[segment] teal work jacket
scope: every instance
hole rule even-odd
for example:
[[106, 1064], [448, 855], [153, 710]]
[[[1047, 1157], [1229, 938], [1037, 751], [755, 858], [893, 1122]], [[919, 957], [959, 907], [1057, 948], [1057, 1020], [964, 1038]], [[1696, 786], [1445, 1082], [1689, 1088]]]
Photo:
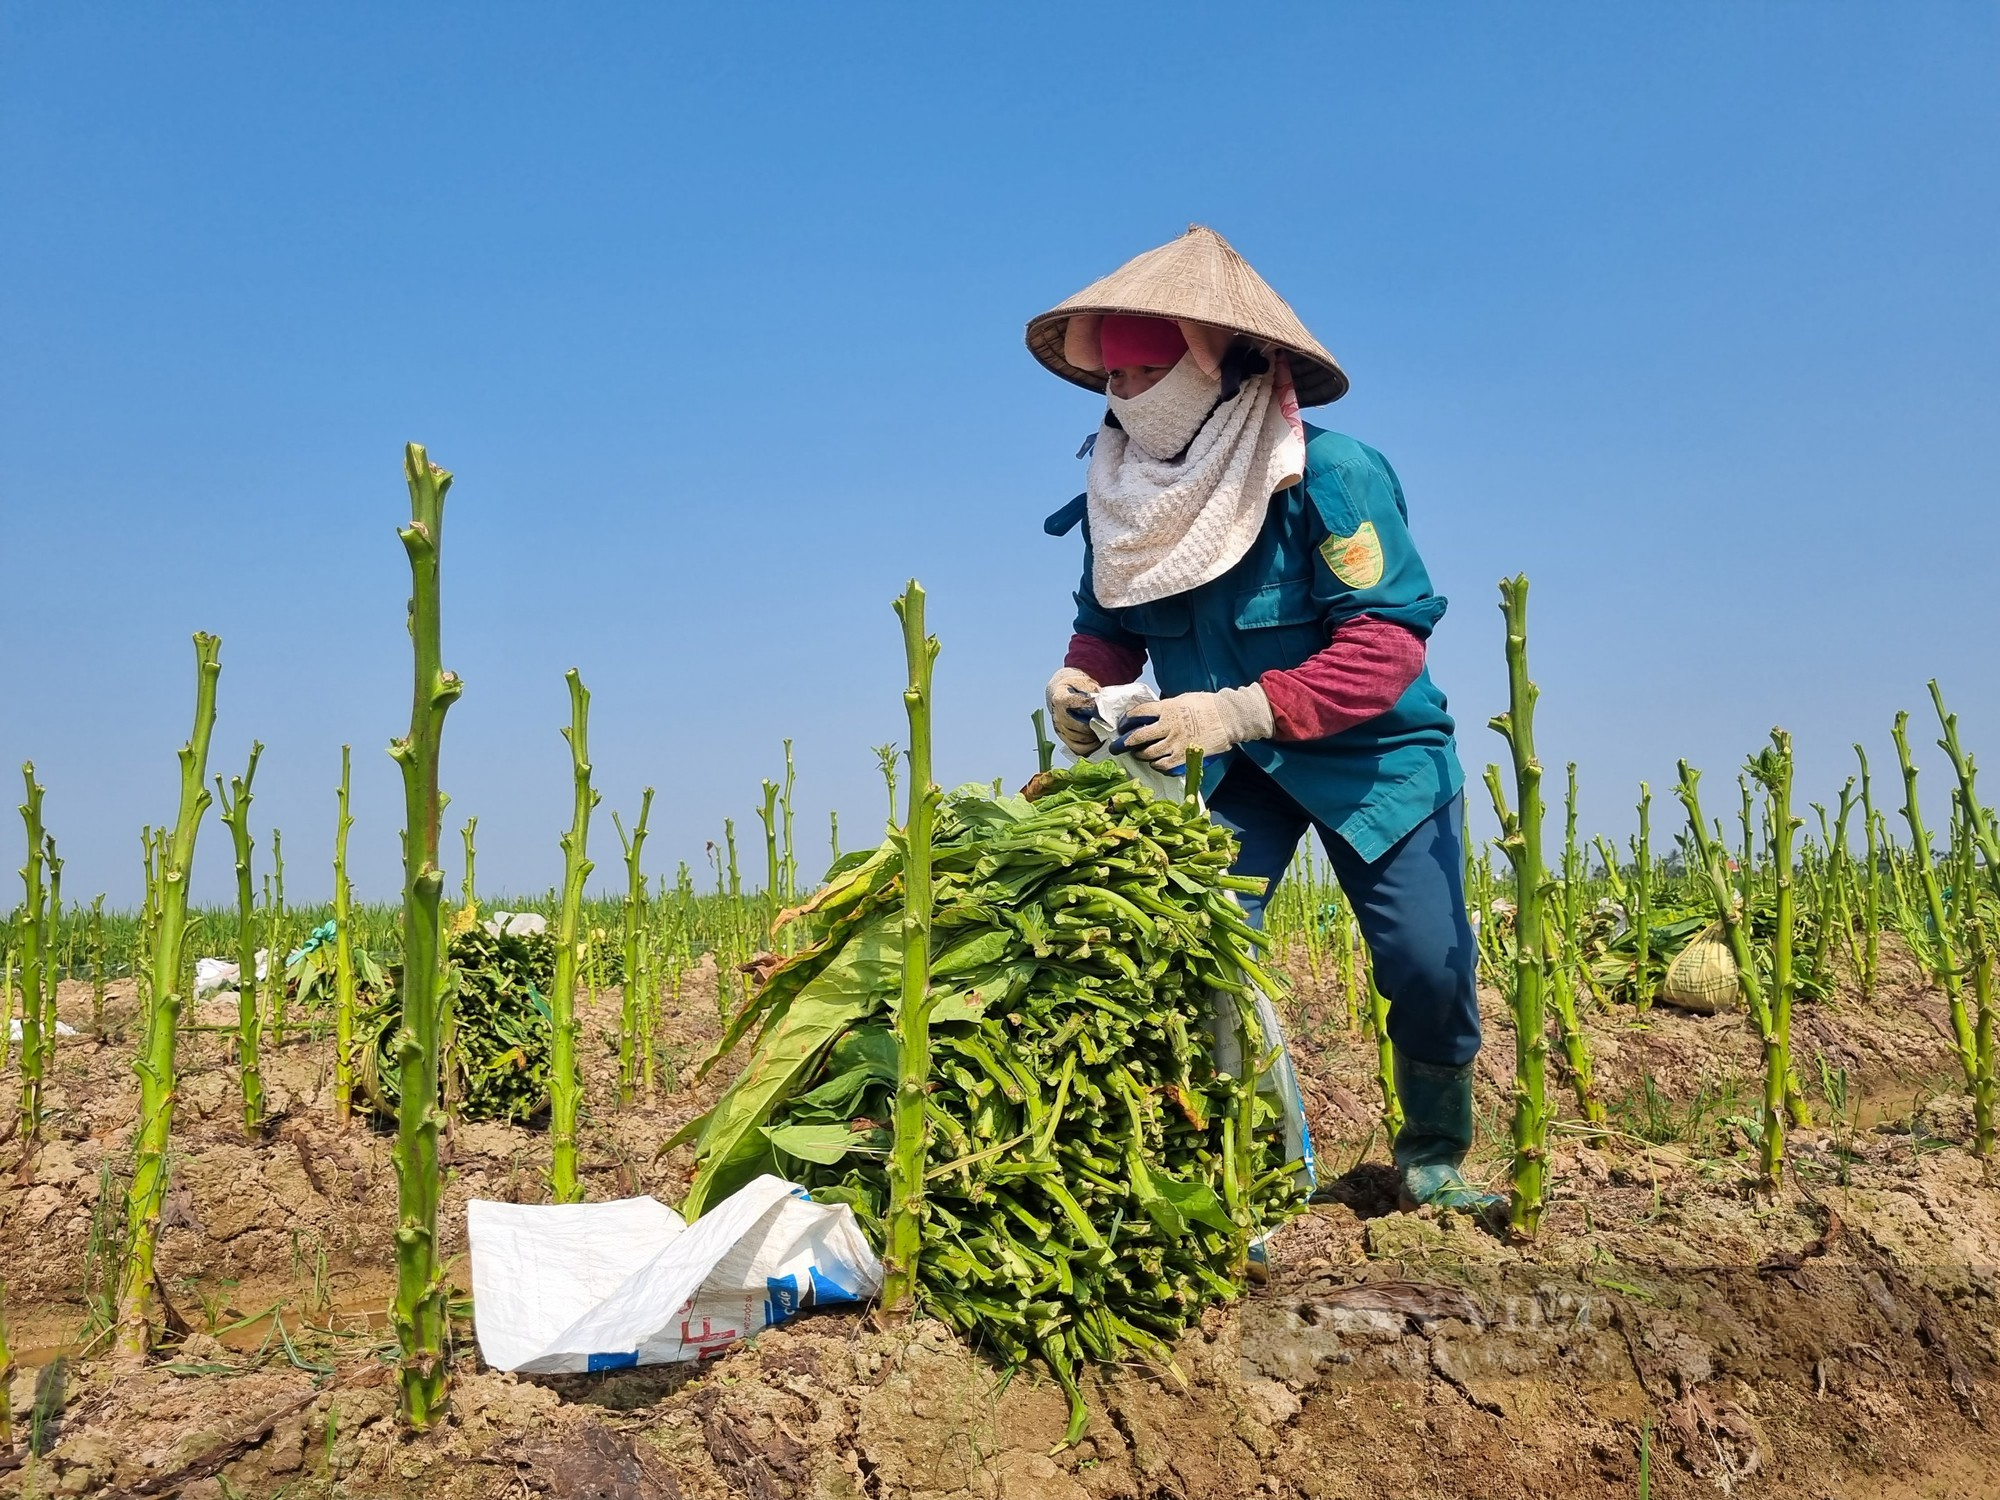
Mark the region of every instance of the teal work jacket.
[[[1383, 456], [1352, 438], [1309, 426], [1304, 480], [1273, 497], [1263, 528], [1245, 557], [1223, 575], [1184, 593], [1131, 607], [1107, 608], [1094, 595], [1086, 496], [1078, 496], [1044, 522], [1046, 533], [1061, 537], [1084, 521], [1085, 556], [1074, 630], [1147, 652], [1162, 696], [1249, 685], [1267, 671], [1294, 668], [1324, 647], [1339, 624], [1363, 613], [1396, 623], [1427, 639], [1448, 605], [1434, 591], [1410, 535], [1400, 482]], [[1304, 809], [1372, 863], [1459, 793], [1463, 780], [1446, 701], [1425, 668], [1387, 713], [1318, 741], [1254, 741], [1204, 763], [1204, 791], [1212, 794], [1240, 755], [1272, 776]]]

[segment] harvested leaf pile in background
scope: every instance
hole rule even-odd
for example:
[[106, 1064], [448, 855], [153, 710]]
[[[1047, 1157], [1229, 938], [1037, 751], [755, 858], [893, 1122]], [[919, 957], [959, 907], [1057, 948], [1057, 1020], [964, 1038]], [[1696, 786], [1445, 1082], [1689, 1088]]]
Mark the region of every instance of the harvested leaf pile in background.
[[[1208, 1306], [1242, 1291], [1248, 1239], [1289, 1212], [1298, 1197], [1275, 1107], [1217, 1065], [1217, 1027], [1228, 1034], [1228, 1055], [1263, 1054], [1250, 999], [1254, 938], [1230, 895], [1232, 840], [1195, 807], [1147, 798], [1115, 765], [1087, 764], [1038, 779], [1035, 802], [969, 788], [945, 798], [936, 832], [930, 1145], [920, 1290], [927, 1307], [1012, 1367], [1040, 1355], [1072, 1397], [1072, 1437], [1083, 1422], [1075, 1375], [1080, 1361], [1147, 1357], [1170, 1363], [1170, 1342]], [[690, 1124], [700, 1165], [685, 1207], [691, 1217], [766, 1170], [806, 1183], [816, 1200], [849, 1202], [879, 1247], [886, 1192], [887, 1119], [898, 1067], [892, 1024], [900, 974], [901, 852], [894, 842], [841, 861], [799, 916], [810, 921], [814, 939], [775, 971], [732, 1023], [717, 1057], [755, 1033], [743, 1074], [709, 1114]]]
[[[545, 998], [553, 979], [555, 945], [548, 933], [494, 933], [476, 924], [450, 935], [444, 1093], [462, 1119], [525, 1122], [548, 1109], [552, 1014]], [[361, 1082], [368, 1099], [381, 1113], [394, 1114], [398, 1092], [397, 1038], [401, 1028], [400, 988], [390, 988], [383, 1001], [362, 1019]]]

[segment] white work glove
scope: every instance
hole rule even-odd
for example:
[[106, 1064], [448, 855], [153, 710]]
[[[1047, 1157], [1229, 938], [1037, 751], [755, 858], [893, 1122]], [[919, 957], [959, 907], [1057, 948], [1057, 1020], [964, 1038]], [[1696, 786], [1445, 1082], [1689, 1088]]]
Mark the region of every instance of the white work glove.
[[1210, 692], [1191, 692], [1136, 706], [1117, 723], [1118, 738], [1111, 743], [1112, 753], [1131, 753], [1160, 771], [1177, 772], [1184, 769], [1189, 748], [1198, 745], [1206, 756], [1215, 757], [1245, 742], [1270, 738], [1274, 731], [1273, 713], [1262, 686], [1256, 684]]
[[1100, 742], [1089, 723], [1096, 713], [1096, 695], [1100, 690], [1100, 684], [1087, 674], [1074, 668], [1063, 667], [1048, 681], [1045, 695], [1050, 729], [1071, 753], [1081, 759], [1099, 749]]

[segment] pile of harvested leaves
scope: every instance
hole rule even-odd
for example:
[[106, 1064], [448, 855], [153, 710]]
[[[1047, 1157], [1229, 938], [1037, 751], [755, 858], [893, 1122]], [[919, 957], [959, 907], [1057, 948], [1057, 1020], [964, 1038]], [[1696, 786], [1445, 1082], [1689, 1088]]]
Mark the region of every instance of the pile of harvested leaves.
[[[459, 1118], [523, 1123], [548, 1110], [552, 1016], [545, 996], [553, 981], [555, 942], [547, 932], [521, 934], [491, 931], [476, 922], [451, 934], [443, 1063], [445, 1094]], [[362, 1018], [359, 1075], [365, 1095], [380, 1113], [394, 1115], [399, 1094], [398, 1037], [402, 1030], [399, 984]]]
[[[1298, 1163], [1285, 1160], [1279, 1110], [1227, 1065], [1263, 1052], [1250, 986], [1271, 987], [1253, 960], [1255, 937], [1233, 901], [1232, 839], [1193, 805], [1151, 799], [1115, 766], [1096, 763], [1038, 778], [1032, 801], [968, 787], [943, 799], [936, 836], [930, 1134], [919, 1294], [925, 1306], [1014, 1368], [1039, 1355], [1071, 1397], [1073, 1441], [1085, 1421], [1075, 1373], [1082, 1362], [1144, 1357], [1171, 1366], [1171, 1342], [1210, 1305], [1242, 1292], [1249, 1241], [1296, 1206]], [[699, 1168], [685, 1207], [691, 1217], [767, 1170], [806, 1184], [815, 1200], [850, 1203], [879, 1248], [887, 1199], [888, 1116], [898, 1073], [894, 1020], [900, 979], [901, 855], [896, 843], [842, 860], [797, 917], [812, 939], [777, 969], [732, 1022], [716, 1057], [750, 1040], [744, 1072], [713, 1109], [682, 1133], [695, 1140]]]

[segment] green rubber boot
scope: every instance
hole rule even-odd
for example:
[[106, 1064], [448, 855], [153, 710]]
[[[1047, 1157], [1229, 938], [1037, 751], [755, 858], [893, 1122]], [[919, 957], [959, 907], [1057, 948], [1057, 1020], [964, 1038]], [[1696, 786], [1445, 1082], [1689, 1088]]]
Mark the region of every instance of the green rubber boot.
[[1422, 1062], [1397, 1051], [1394, 1059], [1395, 1081], [1405, 1121], [1394, 1142], [1394, 1160], [1400, 1176], [1400, 1207], [1407, 1212], [1424, 1205], [1488, 1217], [1505, 1208], [1505, 1197], [1480, 1191], [1467, 1183], [1458, 1170], [1473, 1142], [1473, 1063], [1453, 1068]]

